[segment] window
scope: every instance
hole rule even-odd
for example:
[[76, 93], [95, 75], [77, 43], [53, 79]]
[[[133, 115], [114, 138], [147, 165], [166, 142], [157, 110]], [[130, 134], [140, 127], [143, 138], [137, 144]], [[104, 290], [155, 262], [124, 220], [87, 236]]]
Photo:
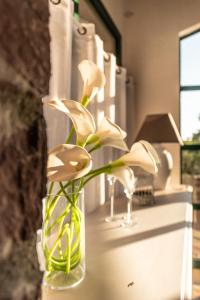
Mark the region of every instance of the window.
[[180, 112], [181, 134], [184, 144], [181, 150], [181, 158], [182, 182], [188, 184], [192, 184], [193, 182], [194, 175], [200, 174], [200, 31], [198, 31], [180, 39]]

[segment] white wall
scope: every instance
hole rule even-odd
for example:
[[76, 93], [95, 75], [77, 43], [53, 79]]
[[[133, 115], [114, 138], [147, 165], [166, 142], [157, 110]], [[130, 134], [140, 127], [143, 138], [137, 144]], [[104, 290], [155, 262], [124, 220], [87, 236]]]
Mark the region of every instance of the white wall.
[[102, 2], [108, 11], [112, 19], [118, 28], [118, 29], [123, 36], [124, 24], [124, 19], [123, 15], [124, 9], [124, 0], [102, 0]]
[[[128, 73], [133, 76], [136, 85], [135, 88], [136, 113], [134, 117], [136, 121], [135, 134], [140, 126], [146, 114], [154, 113], [171, 112], [173, 115], [176, 123], [179, 127], [179, 33], [184, 30], [200, 22], [200, 0], [170, 0], [166, 1], [162, 0], [102, 0], [122, 34], [123, 42], [123, 65], [128, 69]], [[174, 156], [174, 162], [173, 179], [174, 183], [178, 183], [180, 178], [180, 154], [178, 146], [171, 145], [167, 146]], [[131, 16], [127, 19], [123, 14]], [[132, 17], [130, 13], [134, 13]]]
[[[178, 126], [179, 126], [179, 32], [195, 24], [200, 22], [200, 0], [175, 0], [171, 1], [155, 0], [124, 0], [125, 10], [134, 12], [134, 16], [129, 19], [124, 18], [124, 63], [130, 73], [134, 76], [136, 83], [136, 126], [138, 130], [146, 114], [153, 113], [171, 112]], [[173, 152], [175, 165], [173, 175], [174, 182], [179, 182], [179, 168], [180, 164], [179, 155], [179, 147], [175, 146], [170, 146], [171, 151]]]

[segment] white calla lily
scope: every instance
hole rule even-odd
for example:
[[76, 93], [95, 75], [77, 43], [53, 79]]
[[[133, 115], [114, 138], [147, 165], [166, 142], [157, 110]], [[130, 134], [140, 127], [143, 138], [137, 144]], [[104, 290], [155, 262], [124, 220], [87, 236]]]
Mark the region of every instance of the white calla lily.
[[82, 98], [86, 97], [90, 99], [90, 101], [105, 84], [105, 76], [104, 74], [99, 68], [96, 64], [91, 61], [87, 60], [83, 60], [78, 66], [82, 78], [84, 83], [83, 94]]
[[[152, 158], [155, 161], [157, 165], [160, 164], [160, 160], [158, 155], [154, 147], [148, 142], [144, 140], [140, 140], [139, 142], [146, 148], [146, 150]], [[133, 148], [134, 151], [134, 143], [131, 148], [131, 152]]]
[[92, 166], [92, 162], [90, 154], [83, 148], [79, 146], [70, 144], [61, 144], [50, 150], [48, 158], [47, 171], [47, 176], [50, 181], [67, 181], [80, 178], [85, 175], [91, 170]]
[[96, 145], [103, 146], [108, 146], [120, 149], [126, 151], [128, 151], [128, 147], [124, 141], [125, 136], [126, 138], [126, 132], [122, 130], [119, 126], [112, 122], [109, 118], [105, 117], [104, 117], [97, 132], [89, 139], [88, 143], [95, 141]]
[[129, 167], [125, 166], [117, 168], [116, 168], [112, 170], [112, 176], [114, 176], [117, 180], [121, 181], [120, 182], [128, 192], [128, 193], [132, 195], [135, 190], [135, 184], [137, 180], [134, 175], [134, 174], [133, 170]]
[[64, 113], [71, 118], [73, 124], [77, 135], [77, 143], [80, 144], [84, 144], [89, 136], [95, 132], [96, 128], [95, 123], [93, 117], [89, 111], [80, 103], [76, 101], [64, 99], [58, 100], [51, 99], [48, 95], [42, 99], [43, 103], [48, 105], [53, 108], [58, 110]]
[[134, 143], [132, 147], [130, 152], [124, 155], [114, 162], [114, 166], [122, 165], [131, 166], [138, 166], [142, 168], [146, 171], [150, 173], [155, 174], [158, 172], [157, 163], [158, 165], [159, 161], [157, 154], [155, 150], [148, 142], [144, 141], [141, 141]]

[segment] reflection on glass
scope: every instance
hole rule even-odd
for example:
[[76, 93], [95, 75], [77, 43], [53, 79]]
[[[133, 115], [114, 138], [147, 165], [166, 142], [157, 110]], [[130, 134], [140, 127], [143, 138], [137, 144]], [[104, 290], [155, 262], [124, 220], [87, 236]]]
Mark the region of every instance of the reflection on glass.
[[196, 175], [200, 174], [200, 150], [198, 151], [194, 151], [182, 150], [182, 180], [184, 184], [188, 184], [192, 185], [193, 183], [193, 179], [194, 175]]
[[199, 32], [192, 35], [181, 40], [180, 45], [180, 51], [181, 57], [180, 55], [181, 62], [180, 60], [181, 66], [181, 86], [188, 85], [200, 85], [200, 32]]
[[187, 141], [193, 143], [200, 143], [200, 91], [186, 91], [182, 92], [181, 93], [181, 135], [184, 141], [187, 142]]

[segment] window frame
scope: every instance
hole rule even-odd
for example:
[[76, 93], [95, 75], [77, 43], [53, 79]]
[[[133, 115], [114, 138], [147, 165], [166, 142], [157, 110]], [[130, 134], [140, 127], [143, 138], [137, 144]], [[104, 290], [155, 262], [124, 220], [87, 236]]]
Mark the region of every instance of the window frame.
[[[200, 28], [190, 33], [183, 36], [179, 37], [179, 118], [180, 130], [181, 128], [181, 92], [186, 91], [200, 91], [200, 85], [181, 85], [181, 41], [195, 34], [200, 32]], [[181, 184], [182, 182], [182, 155], [183, 151], [187, 150], [188, 151], [200, 151], [200, 143], [195, 143], [197, 144], [190, 144], [192, 145], [186, 144], [184, 144], [184, 145], [180, 147], [180, 166]]]

